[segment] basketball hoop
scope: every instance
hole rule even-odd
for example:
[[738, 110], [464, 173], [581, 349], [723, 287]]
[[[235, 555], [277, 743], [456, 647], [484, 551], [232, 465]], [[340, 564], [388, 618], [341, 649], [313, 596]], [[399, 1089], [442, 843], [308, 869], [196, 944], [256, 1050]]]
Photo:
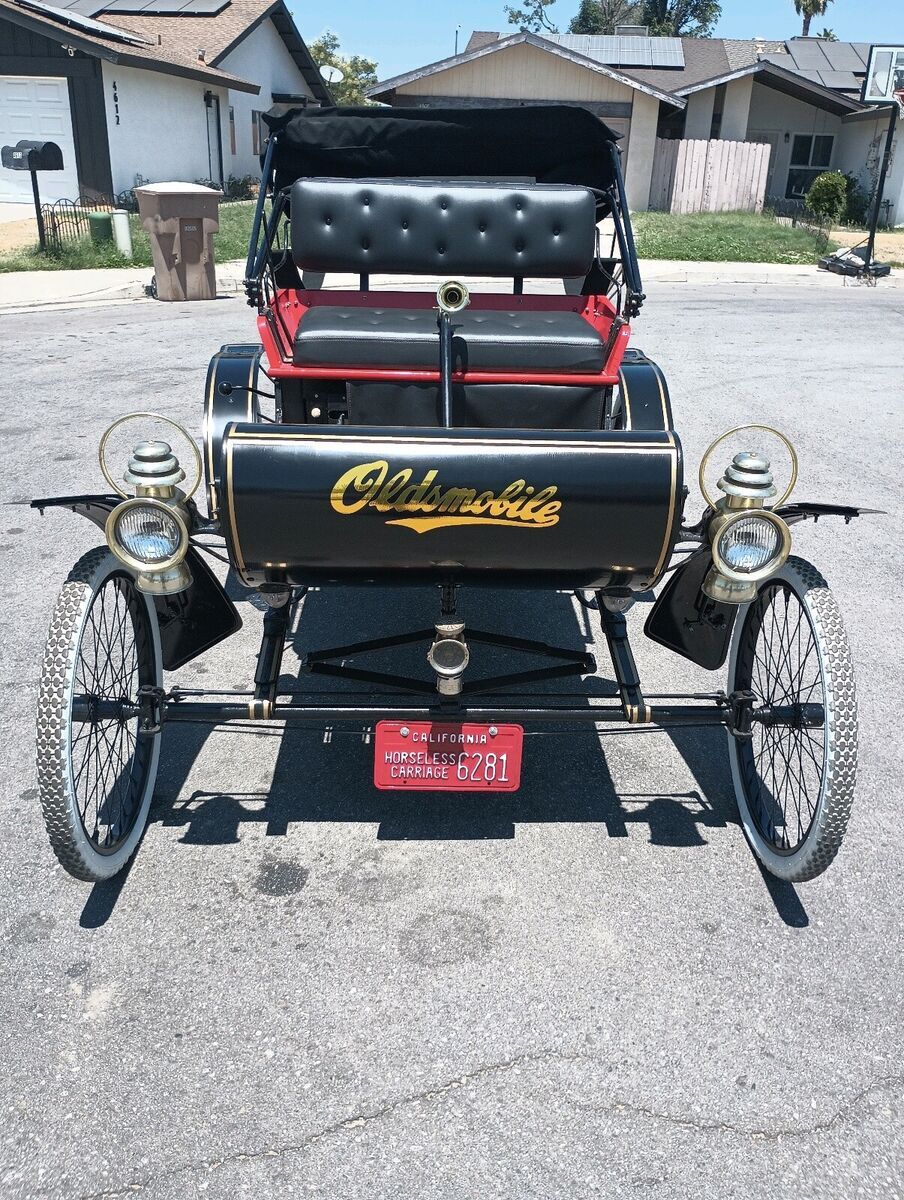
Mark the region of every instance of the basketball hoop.
[[896, 88], [892, 94], [892, 98], [897, 102], [902, 118], [904, 118], [904, 87], [900, 88]]

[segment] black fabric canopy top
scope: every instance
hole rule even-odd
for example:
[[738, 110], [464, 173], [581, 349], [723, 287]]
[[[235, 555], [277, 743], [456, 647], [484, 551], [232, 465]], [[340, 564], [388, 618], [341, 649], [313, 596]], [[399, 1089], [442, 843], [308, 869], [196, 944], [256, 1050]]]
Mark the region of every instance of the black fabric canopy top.
[[614, 180], [611, 146], [619, 136], [584, 108], [562, 105], [432, 109], [359, 107], [296, 109], [281, 115], [263, 115], [272, 135], [279, 135], [274, 154], [277, 190], [302, 177], [363, 178], [421, 177], [526, 177], [541, 183], [572, 183], [606, 191]]

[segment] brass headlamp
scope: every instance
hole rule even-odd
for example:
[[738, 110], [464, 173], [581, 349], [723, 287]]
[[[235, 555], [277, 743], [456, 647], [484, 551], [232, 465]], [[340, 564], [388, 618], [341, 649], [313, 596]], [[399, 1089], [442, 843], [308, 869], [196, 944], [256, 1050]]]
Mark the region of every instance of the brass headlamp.
[[[188, 495], [178, 486], [187, 477], [169, 443], [163, 440], [143, 440], [135, 444], [123, 480], [134, 488], [134, 496], [129, 497], [111, 476], [104, 454], [107, 440], [121, 419], [106, 431], [100, 445], [100, 460], [103, 473], [116, 492], [125, 498], [108, 516], [105, 529], [107, 543], [112, 553], [134, 574], [137, 590], [152, 595], [169, 595], [183, 592], [192, 585], [192, 575], [185, 561], [190, 543], [190, 515], [187, 506]], [[177, 427], [197, 452], [188, 434], [174, 422], [167, 422]], [[152, 417], [156, 414], [137, 414], [124, 419]]]
[[[716, 486], [725, 494], [715, 502], [706, 488], [704, 470], [713, 448], [730, 435], [726, 434], [711, 446], [702, 460], [700, 471], [701, 489], [713, 512], [707, 529], [712, 551], [713, 563], [703, 583], [703, 591], [709, 598], [725, 603], [740, 604], [752, 601], [756, 596], [758, 584], [778, 571], [787, 559], [791, 549], [791, 537], [788, 525], [778, 514], [764, 506], [777, 494], [769, 460], [757, 452], [745, 451], [737, 453]], [[768, 430], [782, 440], [791, 454], [792, 468], [791, 482], [778, 503], [784, 503], [797, 477], [797, 456], [788, 440], [773, 430]]]

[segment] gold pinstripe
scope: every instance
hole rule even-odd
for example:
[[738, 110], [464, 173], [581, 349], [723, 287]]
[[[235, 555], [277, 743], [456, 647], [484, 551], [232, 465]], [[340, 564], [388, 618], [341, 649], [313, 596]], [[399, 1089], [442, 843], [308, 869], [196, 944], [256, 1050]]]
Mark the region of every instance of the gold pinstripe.
[[227, 506], [231, 535], [236, 561], [236, 569], [245, 584], [249, 582], [246, 565], [238, 536], [233, 489], [233, 472], [232, 453], [233, 449], [231, 441], [227, 439], [225, 447], [225, 480], [227, 496]]
[[215, 363], [219, 362], [219, 355], [217, 355], [210, 368], [211, 376], [205, 403], [205, 412], [203, 434], [207, 454], [208, 500], [211, 518], [215, 518], [217, 514], [217, 505], [216, 488], [214, 483], [212, 433], [212, 411], [214, 388], [217, 371]]
[[655, 373], [659, 390], [662, 415], [662, 419], [663, 429], [668, 428], [670, 423], [668, 411], [668, 406], [665, 394], [664, 383], [664, 377], [661, 370], [657, 364], [653, 363], [652, 365]]
[[671, 453], [675, 450], [674, 437], [670, 432], [664, 431], [667, 440], [652, 442], [634, 442], [627, 445], [615, 445], [595, 444], [590, 441], [551, 441], [516, 439], [440, 438], [429, 436], [420, 437], [408, 435], [390, 436], [357, 435], [348, 439], [329, 434], [306, 434], [236, 431], [228, 435], [228, 441], [243, 441], [270, 440], [276, 443], [291, 440], [331, 441], [338, 445], [346, 441], [369, 443], [396, 443], [400, 445], [420, 444], [480, 446], [524, 446], [556, 449], [566, 447], [596, 451], [617, 452], [623, 453], [627, 450], [657, 450]]
[[674, 519], [677, 496], [677, 471], [678, 453], [677, 449], [673, 444], [672, 449], [673, 453], [670, 466], [671, 477], [670, 482], [670, 501], [662, 549], [653, 576], [654, 581], [658, 578], [665, 564], [671, 544], [671, 536]]

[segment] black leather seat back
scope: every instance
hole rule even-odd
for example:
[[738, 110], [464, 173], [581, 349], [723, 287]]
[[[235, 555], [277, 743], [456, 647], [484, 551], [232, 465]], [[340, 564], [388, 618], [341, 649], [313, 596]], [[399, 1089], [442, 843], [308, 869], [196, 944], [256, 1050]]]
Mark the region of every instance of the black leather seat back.
[[470, 275], [549, 278], [586, 275], [595, 255], [595, 198], [589, 189], [570, 185], [457, 183], [411, 180], [302, 179], [291, 190], [292, 253], [297, 267], [312, 271], [370, 273], [406, 273], [443, 276]]

